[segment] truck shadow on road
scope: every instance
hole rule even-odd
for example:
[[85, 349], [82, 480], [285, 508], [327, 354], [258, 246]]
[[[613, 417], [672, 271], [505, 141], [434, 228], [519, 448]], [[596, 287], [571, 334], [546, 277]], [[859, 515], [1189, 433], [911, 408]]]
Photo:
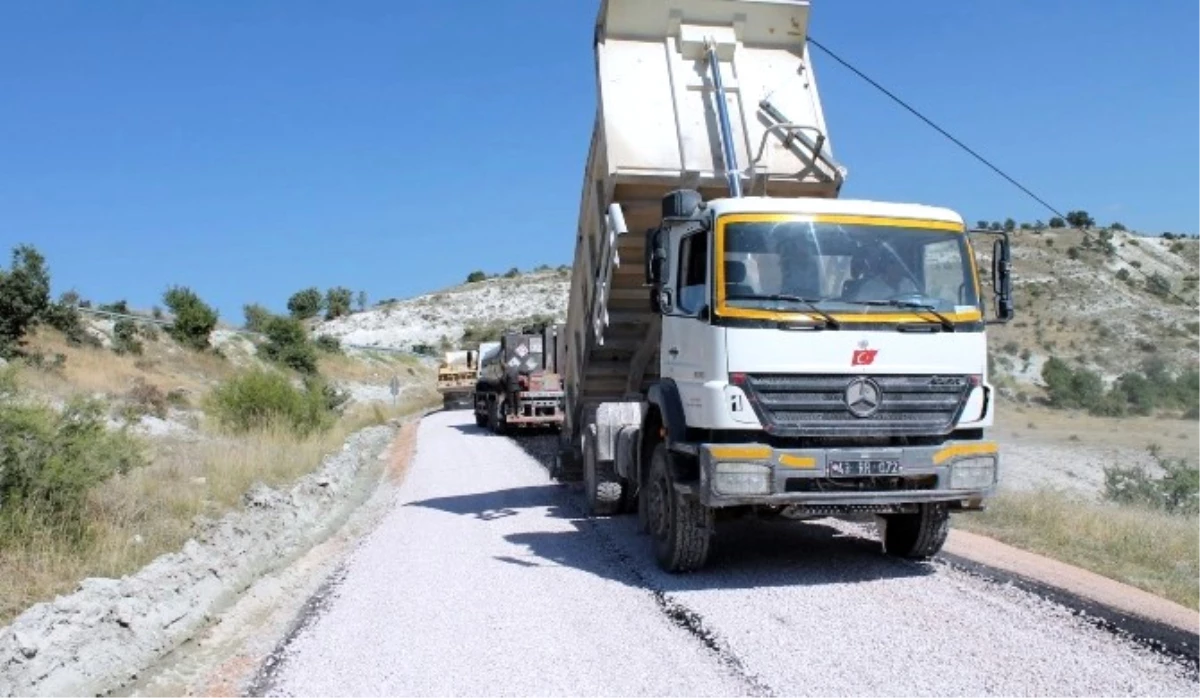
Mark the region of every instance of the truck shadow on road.
[[[933, 566], [884, 557], [878, 542], [820, 521], [808, 522], [742, 520], [719, 523], [708, 565], [701, 571], [680, 575], [666, 574], [655, 565], [649, 536], [636, 532], [636, 515], [596, 518], [584, 515], [582, 495], [567, 486], [551, 483], [430, 499], [407, 504], [474, 518], [485, 526], [502, 519], [507, 520], [495, 535], [521, 549], [510, 555], [494, 555], [495, 560], [524, 567], [569, 567], [633, 586], [667, 592], [706, 589], [805, 586], [870, 582], [934, 574]], [[526, 531], [518, 518], [528, 520]]]

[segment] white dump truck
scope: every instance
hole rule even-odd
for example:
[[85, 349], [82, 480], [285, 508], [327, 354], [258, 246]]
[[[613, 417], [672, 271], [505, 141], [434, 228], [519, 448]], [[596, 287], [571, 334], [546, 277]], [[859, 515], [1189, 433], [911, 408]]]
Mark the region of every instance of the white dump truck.
[[[945, 541], [950, 511], [980, 510], [998, 482], [999, 450], [986, 436], [996, 408], [996, 394], [988, 382], [985, 325], [1012, 317], [1009, 240], [1002, 232], [991, 242], [991, 265], [979, 265], [961, 215], [938, 206], [838, 198], [847, 171], [834, 159], [806, 38], [810, 4], [795, 0], [603, 0], [594, 32], [598, 109], [585, 170], [565, 336], [565, 421], [552, 475], [563, 481], [582, 481], [594, 516], [636, 511], [662, 569], [681, 572], [703, 567], [718, 520], [754, 513], [792, 518], [877, 515], [883, 520], [883, 549], [890, 554], [919, 559], [935, 554]], [[986, 285], [979, 266], [991, 267]]]

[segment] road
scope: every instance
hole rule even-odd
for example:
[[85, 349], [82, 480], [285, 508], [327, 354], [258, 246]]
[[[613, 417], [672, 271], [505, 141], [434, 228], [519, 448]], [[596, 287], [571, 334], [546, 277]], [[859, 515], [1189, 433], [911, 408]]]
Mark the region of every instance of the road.
[[631, 516], [588, 520], [578, 494], [550, 481], [540, 461], [549, 456], [550, 439], [496, 437], [475, 427], [468, 411], [434, 413], [420, 427], [416, 454], [395, 507], [355, 550], [255, 689], [268, 695], [1014, 695], [1196, 695], [1200, 685], [1188, 668], [1101, 628], [1037, 596], [980, 578], [941, 562], [922, 564], [885, 558], [866, 526], [832, 522], [740, 522], [720, 529], [708, 569], [692, 575], [674, 576], [659, 572]]

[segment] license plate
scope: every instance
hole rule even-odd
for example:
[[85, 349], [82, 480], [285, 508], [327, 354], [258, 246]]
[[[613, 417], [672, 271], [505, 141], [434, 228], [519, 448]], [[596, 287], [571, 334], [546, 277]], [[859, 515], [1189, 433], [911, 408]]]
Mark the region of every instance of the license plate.
[[897, 474], [901, 472], [900, 461], [896, 459], [858, 459], [854, 460], [829, 460], [828, 465], [828, 475], [833, 476], [861, 476]]

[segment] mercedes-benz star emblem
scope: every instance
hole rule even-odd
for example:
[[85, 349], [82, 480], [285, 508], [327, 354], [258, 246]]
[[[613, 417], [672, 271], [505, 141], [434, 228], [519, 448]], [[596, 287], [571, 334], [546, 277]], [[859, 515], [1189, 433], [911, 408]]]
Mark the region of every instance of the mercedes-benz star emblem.
[[865, 378], [857, 378], [848, 385], [844, 394], [845, 403], [849, 411], [855, 416], [861, 418], [869, 417], [877, 411], [881, 402], [881, 392], [878, 386], [872, 380]]

